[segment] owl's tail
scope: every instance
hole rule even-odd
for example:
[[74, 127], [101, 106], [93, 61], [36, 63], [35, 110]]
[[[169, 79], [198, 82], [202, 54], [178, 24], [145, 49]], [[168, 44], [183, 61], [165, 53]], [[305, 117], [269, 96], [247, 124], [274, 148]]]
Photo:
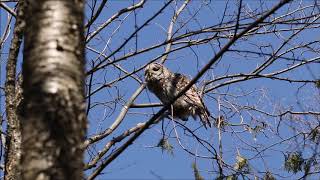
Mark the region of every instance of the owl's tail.
[[205, 108], [202, 108], [200, 113], [199, 116], [201, 121], [206, 129], [207, 129], [207, 124], [211, 129], [210, 115], [209, 111]]

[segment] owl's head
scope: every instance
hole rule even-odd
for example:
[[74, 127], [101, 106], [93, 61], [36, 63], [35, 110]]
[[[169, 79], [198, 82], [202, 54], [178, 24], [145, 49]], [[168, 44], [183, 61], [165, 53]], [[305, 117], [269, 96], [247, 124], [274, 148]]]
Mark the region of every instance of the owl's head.
[[169, 78], [167, 77], [170, 76], [171, 72], [165, 67], [161, 64], [157, 63], [150, 63], [145, 69], [145, 79], [147, 82], [152, 81], [158, 81], [165, 78]]

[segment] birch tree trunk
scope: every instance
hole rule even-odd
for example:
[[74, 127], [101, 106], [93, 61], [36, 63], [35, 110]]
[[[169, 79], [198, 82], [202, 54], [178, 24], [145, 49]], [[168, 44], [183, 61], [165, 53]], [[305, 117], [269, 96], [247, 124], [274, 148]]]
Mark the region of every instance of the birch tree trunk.
[[26, 15], [26, 23], [23, 70], [23, 91], [24, 101], [22, 109], [22, 158], [21, 162], [22, 172], [22, 179], [83, 179], [83, 147], [81, 144], [84, 142], [86, 130], [86, 121], [84, 95], [84, 59], [83, 24], [83, 1], [79, 0], [28, 0], [28, 5]]

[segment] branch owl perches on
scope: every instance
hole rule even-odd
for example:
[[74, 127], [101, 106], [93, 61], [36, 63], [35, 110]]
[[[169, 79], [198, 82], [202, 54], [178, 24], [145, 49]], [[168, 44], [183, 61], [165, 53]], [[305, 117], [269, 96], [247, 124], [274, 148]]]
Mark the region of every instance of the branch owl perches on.
[[[156, 95], [160, 99], [163, 104], [168, 104], [190, 81], [187, 77], [181, 74], [177, 73], [173, 73], [161, 64], [157, 63], [150, 63], [145, 69], [145, 78], [147, 85], [148, 89]], [[170, 111], [174, 118], [178, 118], [185, 121], [191, 116], [196, 120], [196, 116], [199, 116], [201, 121], [206, 129], [207, 125], [211, 128], [211, 124], [209, 120], [210, 114], [197, 90], [196, 86], [194, 84], [185, 94], [176, 100], [173, 104], [173, 111]]]

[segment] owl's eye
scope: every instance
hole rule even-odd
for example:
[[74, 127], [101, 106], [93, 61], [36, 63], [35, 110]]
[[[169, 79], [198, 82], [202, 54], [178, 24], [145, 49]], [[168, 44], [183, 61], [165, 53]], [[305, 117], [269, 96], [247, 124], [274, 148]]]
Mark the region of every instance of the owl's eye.
[[152, 68], [153, 71], [157, 71], [161, 68], [156, 66]]

